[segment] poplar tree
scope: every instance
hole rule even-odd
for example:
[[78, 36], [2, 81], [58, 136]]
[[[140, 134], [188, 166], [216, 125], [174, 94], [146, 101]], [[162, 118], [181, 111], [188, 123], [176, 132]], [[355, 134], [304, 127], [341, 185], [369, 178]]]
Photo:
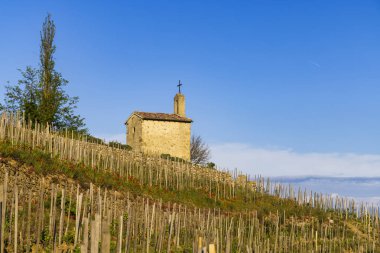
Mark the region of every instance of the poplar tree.
[[80, 115], [76, 115], [74, 110], [79, 99], [78, 97], [71, 97], [65, 92], [64, 88], [68, 83], [55, 68], [55, 62], [54, 55], [56, 48], [54, 41], [56, 29], [55, 24], [49, 13], [43, 24], [40, 36], [41, 41], [40, 50], [40, 63], [37, 69], [28, 66], [25, 71], [21, 71], [22, 79], [18, 81], [17, 85], [11, 86], [6, 86], [5, 101], [4, 109], [11, 112], [20, 111], [24, 113], [28, 120], [46, 125], [49, 124], [57, 129], [61, 129], [65, 128], [77, 131], [86, 132], [84, 120]]

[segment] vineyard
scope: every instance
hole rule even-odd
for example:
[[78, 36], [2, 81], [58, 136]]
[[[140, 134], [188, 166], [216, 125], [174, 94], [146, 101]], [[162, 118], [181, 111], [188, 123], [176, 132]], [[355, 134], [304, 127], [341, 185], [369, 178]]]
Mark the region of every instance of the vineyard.
[[163, 159], [157, 154], [144, 155], [89, 141], [84, 136], [79, 137], [69, 132], [56, 132], [49, 127], [25, 121], [22, 116], [3, 113], [0, 119], [0, 172], [1, 252], [197, 252], [380, 252], [380, 238], [379, 209], [344, 198], [324, 195], [275, 183], [258, 176], [251, 178], [236, 171], [222, 171], [194, 165], [186, 162]]

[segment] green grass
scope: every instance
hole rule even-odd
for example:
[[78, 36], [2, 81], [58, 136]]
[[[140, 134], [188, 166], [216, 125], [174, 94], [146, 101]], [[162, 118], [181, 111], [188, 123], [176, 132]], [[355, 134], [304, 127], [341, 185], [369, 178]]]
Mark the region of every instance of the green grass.
[[[216, 200], [206, 189], [174, 190], [168, 190], [154, 186], [140, 185], [139, 180], [131, 177], [127, 179], [111, 173], [100, 170], [94, 169], [83, 164], [76, 164], [72, 162], [63, 161], [44, 152], [38, 149], [32, 149], [27, 146], [14, 146], [6, 142], [0, 142], [0, 157], [4, 159], [15, 160], [22, 164], [29, 165], [30, 172], [33, 172], [41, 176], [50, 176], [52, 179], [61, 180], [63, 174], [66, 177], [74, 180], [80, 184], [82, 188], [87, 189], [91, 183], [101, 187], [119, 191], [124, 193], [128, 192], [134, 196], [141, 196], [148, 197], [154, 200], [162, 200], [163, 204], [173, 203], [182, 204], [182, 206], [205, 208], [217, 208], [223, 213], [228, 213], [238, 215], [243, 214], [248, 211], [256, 211], [258, 219], [262, 222], [266, 224], [268, 229], [266, 233], [274, 233], [274, 223], [271, 214], [279, 214], [280, 224], [289, 228], [286, 230], [291, 232], [292, 228], [289, 217], [295, 217], [295, 222], [306, 222], [310, 225], [312, 223], [316, 226], [327, 222], [329, 218], [333, 219], [336, 225], [342, 227], [346, 227], [347, 238], [353, 238], [358, 235], [358, 231], [364, 234], [366, 227], [351, 214], [346, 221], [337, 211], [331, 210], [325, 211], [318, 208], [313, 208], [307, 205], [298, 205], [295, 200], [285, 199], [263, 193], [254, 193], [248, 199], [245, 192], [240, 192], [237, 188], [236, 197], [231, 199], [222, 199]], [[64, 238], [68, 240], [71, 238]]]
[[153, 186], [152, 187], [140, 185], [138, 180], [131, 177], [127, 179], [111, 173], [95, 169], [84, 165], [60, 160], [38, 149], [32, 149], [26, 146], [14, 146], [6, 142], [0, 142], [0, 157], [13, 159], [21, 163], [29, 165], [34, 172], [39, 175], [63, 175], [77, 181], [84, 189], [88, 188], [91, 182], [98, 186], [123, 192], [129, 192], [136, 196], [143, 196], [158, 200], [161, 199], [164, 203], [173, 202], [193, 207], [210, 208], [218, 208], [222, 211], [231, 213], [256, 210], [259, 217], [278, 212], [281, 214], [285, 212], [287, 216], [295, 216], [299, 217], [312, 216], [324, 221], [329, 217], [333, 216], [335, 212], [326, 212], [316, 208], [312, 208], [308, 206], [299, 206], [295, 201], [261, 193], [254, 193], [253, 198], [249, 198], [243, 193], [237, 193], [235, 198], [229, 199], [215, 200], [214, 196], [210, 196], [206, 189], [178, 190], [168, 190]]

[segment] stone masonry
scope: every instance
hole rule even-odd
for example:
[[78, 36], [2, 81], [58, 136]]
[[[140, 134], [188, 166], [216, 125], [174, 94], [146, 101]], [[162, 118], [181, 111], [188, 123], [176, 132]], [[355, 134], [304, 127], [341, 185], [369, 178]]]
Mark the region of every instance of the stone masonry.
[[183, 94], [177, 93], [174, 99], [174, 114], [160, 113], [136, 112], [132, 113], [126, 122], [127, 132], [127, 144], [131, 146], [134, 151], [146, 153], [163, 154], [169, 154], [174, 157], [178, 157], [186, 160], [190, 160], [190, 149], [191, 127], [192, 120], [185, 116], [185, 99]]

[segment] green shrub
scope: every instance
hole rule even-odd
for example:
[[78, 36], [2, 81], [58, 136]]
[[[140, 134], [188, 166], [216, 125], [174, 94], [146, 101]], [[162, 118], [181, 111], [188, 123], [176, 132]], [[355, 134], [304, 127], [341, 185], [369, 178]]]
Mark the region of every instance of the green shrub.
[[52, 239], [51, 235], [49, 235], [48, 227], [46, 227], [42, 230], [41, 235], [41, 242], [46, 248], [49, 244], [50, 246], [50, 242]]
[[74, 232], [75, 231], [70, 230], [65, 236], [64, 234], [63, 241], [64, 242], [69, 245], [74, 244], [75, 237]]
[[161, 157], [163, 159], [167, 160], [167, 159], [171, 161], [180, 162], [187, 162], [187, 161], [183, 159], [178, 157], [174, 157], [169, 154], [161, 154], [160, 158]]
[[216, 164], [212, 162], [208, 162], [206, 165], [207, 167], [211, 169], [215, 169]]
[[130, 150], [128, 151], [132, 150], [132, 147], [128, 145], [120, 143], [121, 142], [114, 141], [112, 141], [108, 143], [109, 146], [115, 148], [127, 150]]

